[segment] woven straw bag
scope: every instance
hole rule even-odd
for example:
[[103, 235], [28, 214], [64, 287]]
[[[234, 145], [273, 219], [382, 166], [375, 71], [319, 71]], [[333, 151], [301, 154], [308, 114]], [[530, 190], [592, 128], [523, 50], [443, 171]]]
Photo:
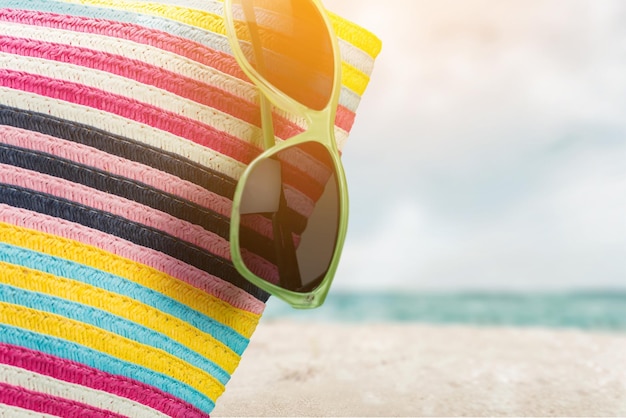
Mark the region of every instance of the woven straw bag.
[[[78, 1], [0, 1], [0, 416], [161, 417], [207, 417], [236, 368], [263, 311], [268, 295], [241, 278], [230, 261], [228, 236], [231, 201], [236, 182], [245, 166], [260, 152], [261, 133], [257, 91], [241, 72], [230, 52], [222, 18], [222, 3], [215, 0], [180, 0], [167, 2], [88, 0]], [[340, 149], [350, 132], [359, 102], [381, 44], [372, 34], [332, 14], [344, 62], [342, 88], [335, 128]], [[302, 130], [303, 121], [291, 115], [277, 113], [275, 135], [285, 139]]]

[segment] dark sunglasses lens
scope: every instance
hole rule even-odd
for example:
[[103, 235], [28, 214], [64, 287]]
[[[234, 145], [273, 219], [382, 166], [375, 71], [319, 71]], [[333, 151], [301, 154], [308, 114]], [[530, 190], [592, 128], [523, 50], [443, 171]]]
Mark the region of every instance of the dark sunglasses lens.
[[239, 238], [242, 258], [247, 268], [261, 278], [288, 290], [304, 293], [315, 289], [326, 276], [334, 254], [338, 232], [340, 211], [339, 190], [332, 161], [326, 148], [317, 143], [311, 142], [291, 147], [270, 157], [256, 162], [253, 166], [244, 187], [240, 205], [240, 233]]
[[317, 110], [324, 109], [330, 100], [334, 77], [334, 58], [331, 36], [317, 7], [313, 2], [305, 0], [233, 0], [232, 11], [238, 40], [248, 61], [262, 77], [276, 88], [307, 107]]

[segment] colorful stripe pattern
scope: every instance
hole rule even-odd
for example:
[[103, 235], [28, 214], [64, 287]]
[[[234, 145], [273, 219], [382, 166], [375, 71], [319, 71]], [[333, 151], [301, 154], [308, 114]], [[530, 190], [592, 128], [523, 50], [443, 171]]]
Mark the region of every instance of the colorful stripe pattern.
[[[0, 416], [207, 417], [236, 368], [263, 311], [268, 295], [240, 277], [230, 261], [228, 237], [231, 200], [240, 172], [260, 152], [261, 134], [257, 92], [234, 62], [224, 32], [220, 0], [175, 0], [168, 2], [89, 0], [0, 0]], [[340, 149], [348, 135], [381, 44], [373, 35], [332, 14], [344, 62], [341, 97], [335, 128]], [[276, 138], [286, 139], [305, 129], [303, 119], [276, 110]], [[311, 205], [304, 194], [298, 216], [306, 217]], [[253, 231], [263, 237], [269, 230], [261, 221]]]

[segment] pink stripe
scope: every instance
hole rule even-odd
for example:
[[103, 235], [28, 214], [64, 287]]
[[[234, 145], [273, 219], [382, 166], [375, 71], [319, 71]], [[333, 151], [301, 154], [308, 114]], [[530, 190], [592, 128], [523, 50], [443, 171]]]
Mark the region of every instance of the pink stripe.
[[29, 390], [22, 387], [14, 386], [0, 382], [0, 402], [9, 405], [37, 412], [63, 417], [112, 418], [125, 418], [124, 416], [105, 410], [93, 407], [89, 405], [39, 392]]
[[[230, 245], [229, 241], [212, 232], [207, 230], [200, 226], [180, 219], [163, 212], [127, 199], [62, 179], [33, 171], [6, 164], [0, 164], [0, 182], [29, 189], [59, 197], [119, 216], [145, 226], [159, 230], [179, 239], [186, 243], [190, 243], [211, 253], [227, 260], [231, 260]], [[273, 274], [276, 266], [255, 254], [251, 254], [246, 258], [260, 270], [266, 272], [264, 277], [278, 277], [277, 272]]]
[[22, 368], [32, 372], [52, 377], [57, 379], [113, 394], [117, 396], [126, 398], [172, 416], [181, 416], [193, 418], [207, 418], [206, 414], [186, 402], [156, 388], [126, 377], [109, 374], [98, 369], [92, 368], [81, 363], [68, 360], [37, 351], [27, 349], [22, 347], [6, 344], [0, 344], [0, 363]]
[[59, 178], [5, 164], [0, 164], [0, 181], [6, 184], [23, 187], [62, 198], [113, 214], [135, 222], [164, 232], [183, 241], [190, 243], [225, 259], [230, 259], [230, 247], [228, 241], [212, 232], [201, 227], [139, 203]]
[[98, 248], [116, 255], [153, 268], [218, 298], [237, 308], [260, 315], [265, 308], [265, 304], [243, 290], [230, 283], [175, 258], [149, 248], [140, 246], [115, 236], [68, 221], [43, 214], [17, 208], [4, 204], [0, 204], [0, 221], [18, 226], [69, 239]]
[[8, 126], [0, 126], [0, 137], [4, 143], [49, 154], [141, 182], [168, 193], [197, 204], [230, 218], [232, 203], [230, 199], [216, 194], [200, 186], [149, 166], [132, 161], [84, 145], [36, 132]]
[[76, 83], [10, 70], [0, 69], [0, 85], [76, 104], [90, 107], [136, 121], [187, 139], [247, 164], [259, 153], [260, 149], [233, 136], [200, 122], [140, 101], [135, 100]]
[[[115, 37], [125, 39], [159, 48], [201, 63], [240, 79], [248, 81], [247, 77], [243, 74], [232, 55], [216, 50], [190, 40], [172, 35], [167, 33], [133, 24], [82, 17], [70, 16], [33, 11], [4, 9], [0, 11], [0, 20], [55, 28]], [[355, 120], [355, 113], [342, 106], [338, 106], [335, 124], [339, 127], [349, 132]], [[284, 138], [292, 136], [282, 132], [282, 125], [291, 126], [296, 129], [300, 129], [283, 118], [275, 115], [275, 120], [277, 124], [277, 136]], [[253, 113], [249, 123], [260, 124], [260, 118], [257, 111]], [[152, 79], [148, 84], [154, 84], [158, 80], [162, 80], [167, 87], [170, 78]], [[112, 68], [117, 75], [115, 68], [124, 69], [124, 64]], [[232, 110], [242, 111], [236, 104]], [[222, 90], [221, 94], [227, 97], [228, 93]], [[202, 103], [202, 101], [182, 95]], [[239, 114], [228, 111], [226, 112], [235, 115]], [[20, 50], [19, 55], [26, 55]], [[245, 117], [237, 116], [245, 121]]]

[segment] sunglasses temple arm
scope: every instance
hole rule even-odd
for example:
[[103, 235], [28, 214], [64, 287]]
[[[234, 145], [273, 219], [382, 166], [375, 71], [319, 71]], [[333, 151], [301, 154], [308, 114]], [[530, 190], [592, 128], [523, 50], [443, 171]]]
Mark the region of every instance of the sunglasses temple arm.
[[295, 291], [301, 288], [302, 282], [295, 247], [293, 241], [292, 231], [288, 228], [289, 222], [285, 219], [288, 215], [287, 210], [287, 206], [284, 194], [281, 189], [279, 208], [273, 215], [273, 225], [275, 252], [278, 266], [281, 287], [286, 289]]
[[[256, 18], [253, 4], [249, 1], [243, 1], [242, 6], [244, 15], [248, 23], [250, 30], [250, 38], [255, 61], [258, 70], [261, 74], [266, 73], [263, 50], [263, 46], [260, 37], [260, 33], [255, 22]], [[261, 121], [263, 140], [263, 149], [268, 149], [275, 145], [275, 135], [273, 127], [272, 112], [272, 105], [262, 92], [258, 90], [261, 117]]]
[[259, 96], [261, 117], [263, 140], [263, 149], [269, 149], [275, 145], [275, 135], [273, 126], [272, 111], [272, 106], [268, 99], [261, 93], [259, 91]]

